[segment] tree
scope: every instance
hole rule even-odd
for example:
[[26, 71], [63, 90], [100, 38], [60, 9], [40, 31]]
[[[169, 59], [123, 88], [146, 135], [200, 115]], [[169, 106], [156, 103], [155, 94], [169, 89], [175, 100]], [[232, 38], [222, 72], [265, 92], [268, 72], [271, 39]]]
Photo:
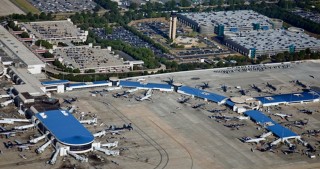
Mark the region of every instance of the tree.
[[138, 8], [138, 4], [134, 2], [131, 2], [130, 7], [129, 5], [129, 9], [134, 10], [136, 10]]
[[191, 2], [188, 0], [180, 0], [180, 6], [183, 7], [187, 7], [191, 6]]
[[28, 33], [27, 32], [23, 32], [20, 36], [22, 38], [29, 38], [30, 37]]
[[216, 0], [209, 0], [209, 5], [212, 6], [216, 5], [217, 4]]
[[46, 48], [47, 49], [52, 49], [53, 45], [47, 41], [45, 40], [37, 40], [35, 43], [35, 45], [40, 46], [40, 45]]
[[54, 56], [54, 55], [48, 52], [45, 52], [42, 56], [45, 58], [53, 58]]

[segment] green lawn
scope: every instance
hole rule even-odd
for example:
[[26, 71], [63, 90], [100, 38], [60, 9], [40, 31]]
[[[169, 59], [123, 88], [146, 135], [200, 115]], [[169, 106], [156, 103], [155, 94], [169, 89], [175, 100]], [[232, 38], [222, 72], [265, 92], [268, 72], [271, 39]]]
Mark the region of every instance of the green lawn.
[[25, 12], [28, 13], [28, 12], [35, 13], [40, 13], [40, 11], [26, 0], [11, 0], [12, 4], [13, 2], [14, 4]]

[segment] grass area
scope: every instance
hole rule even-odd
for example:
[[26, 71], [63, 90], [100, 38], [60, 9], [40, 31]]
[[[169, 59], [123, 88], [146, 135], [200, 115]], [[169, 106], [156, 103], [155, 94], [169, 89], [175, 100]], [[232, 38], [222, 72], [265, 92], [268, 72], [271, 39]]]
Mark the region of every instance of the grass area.
[[33, 13], [40, 13], [40, 11], [26, 0], [11, 0], [12, 4], [13, 3], [22, 10], [26, 13], [30, 12]]

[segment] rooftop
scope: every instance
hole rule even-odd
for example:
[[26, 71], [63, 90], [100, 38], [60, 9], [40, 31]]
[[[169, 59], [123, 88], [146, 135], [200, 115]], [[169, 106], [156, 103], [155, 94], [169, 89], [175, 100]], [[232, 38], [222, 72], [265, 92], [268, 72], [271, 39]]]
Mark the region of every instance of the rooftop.
[[236, 11], [228, 11], [212, 12], [208, 12], [186, 13], [180, 13], [178, 14], [188, 18], [203, 26], [215, 26], [221, 24], [222, 24], [226, 27], [232, 28], [251, 27], [253, 23], [258, 23], [262, 26], [267, 26], [272, 27], [270, 18], [267, 17], [256, 12], [252, 10], [238, 10]]
[[296, 93], [282, 94], [270, 96], [256, 97], [256, 99], [260, 101], [260, 102], [264, 104], [277, 103], [290, 103], [294, 102], [311, 101], [317, 99], [319, 99], [320, 97], [318, 93], [311, 91], [304, 91], [306, 92]]
[[69, 112], [62, 110], [51, 110], [49, 111], [38, 113], [35, 115], [42, 123], [54, 136], [58, 141], [64, 143], [62, 144], [71, 145], [83, 145], [88, 144], [93, 142], [94, 138], [92, 134], [71, 114]]
[[72, 23], [70, 19], [67, 20], [53, 21], [28, 22], [24, 23], [20, 23], [20, 24], [32, 33], [39, 39], [49, 40], [62, 39], [71, 39], [74, 41], [85, 38], [85, 31], [82, 30]]
[[230, 37], [230, 40], [239, 44], [248, 49], [253, 48], [254, 48], [258, 51], [271, 50], [287, 50], [288, 52], [289, 45], [293, 45], [297, 48], [320, 48], [320, 40], [319, 40], [304, 33], [296, 33], [285, 30], [269, 30], [265, 31], [250, 31], [232, 34], [236, 36], [234, 36]]
[[227, 97], [217, 94], [202, 90], [198, 89], [199, 88], [194, 88], [186, 86], [183, 86], [179, 88], [179, 91], [182, 91], [183, 93], [191, 95], [212, 101], [217, 103], [221, 102], [227, 98]]
[[0, 42], [1, 42], [0, 46], [2, 46], [3, 45], [5, 49], [4, 49], [7, 54], [14, 59], [15, 58], [20, 58], [25, 64], [29, 66], [42, 64], [43, 65], [45, 64], [33, 53], [17, 39], [11, 34], [2, 26], [0, 26]]
[[87, 46], [76, 46], [74, 47], [58, 48], [54, 50], [54, 54], [58, 57], [61, 57], [63, 60], [63, 62], [74, 67], [74, 68], [85, 69], [91, 69], [107, 67], [124, 65], [123, 61], [118, 55], [112, 54], [115, 53], [107, 49], [103, 49], [102, 50], [100, 46], [91, 47]]
[[171, 89], [171, 86], [167, 84], [155, 83], [143, 83], [132, 81], [127, 81], [121, 80], [119, 84], [120, 86], [127, 87], [135, 87], [139, 88], [156, 89]]
[[294, 137], [298, 136], [297, 134], [286, 128], [277, 123], [267, 116], [261, 112], [256, 110], [249, 110], [251, 111], [247, 111], [243, 113], [248, 116], [252, 119], [258, 123], [262, 124], [260, 125], [266, 125], [264, 124], [269, 123], [272, 125], [269, 125], [265, 128], [272, 132], [278, 137], [283, 138]]

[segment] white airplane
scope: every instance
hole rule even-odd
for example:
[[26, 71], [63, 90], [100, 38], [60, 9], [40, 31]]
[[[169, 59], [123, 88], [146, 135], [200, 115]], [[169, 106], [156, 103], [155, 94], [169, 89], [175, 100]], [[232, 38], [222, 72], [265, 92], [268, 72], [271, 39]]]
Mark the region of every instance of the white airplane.
[[140, 97], [137, 97], [136, 99], [137, 101], [150, 100], [151, 99], [150, 96], [151, 98], [152, 89], [149, 89], [144, 96]]
[[273, 115], [281, 117], [282, 119], [290, 117], [292, 117], [292, 115], [279, 113], [276, 113]]
[[243, 138], [243, 141], [246, 143], [257, 143], [257, 144], [262, 141], [267, 140], [264, 138], [254, 138], [247, 137]]

